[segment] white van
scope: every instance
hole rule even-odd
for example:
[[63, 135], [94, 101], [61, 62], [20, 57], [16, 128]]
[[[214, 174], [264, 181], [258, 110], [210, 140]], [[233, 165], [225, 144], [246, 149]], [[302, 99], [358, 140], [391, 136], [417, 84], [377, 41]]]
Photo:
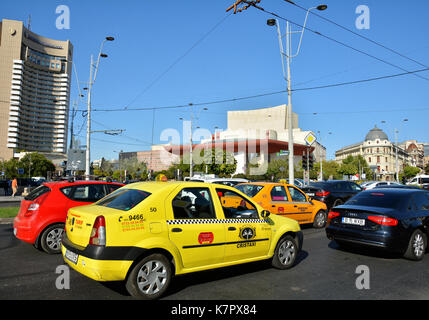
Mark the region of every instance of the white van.
[[410, 180], [410, 181], [405, 184], [410, 185], [417, 185], [421, 187], [423, 187], [424, 184], [429, 184], [429, 175], [418, 175]]

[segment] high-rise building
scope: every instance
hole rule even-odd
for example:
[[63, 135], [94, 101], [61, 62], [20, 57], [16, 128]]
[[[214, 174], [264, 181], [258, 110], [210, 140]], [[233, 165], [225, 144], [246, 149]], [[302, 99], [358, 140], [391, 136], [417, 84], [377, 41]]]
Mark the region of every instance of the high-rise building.
[[67, 147], [68, 117], [73, 47], [70, 41], [60, 41], [47, 38], [36, 34], [25, 27], [21, 21], [3, 19], [0, 23], [0, 159], [7, 160], [14, 157], [18, 157], [20, 152], [38, 152], [44, 154], [51, 160], [65, 155]]

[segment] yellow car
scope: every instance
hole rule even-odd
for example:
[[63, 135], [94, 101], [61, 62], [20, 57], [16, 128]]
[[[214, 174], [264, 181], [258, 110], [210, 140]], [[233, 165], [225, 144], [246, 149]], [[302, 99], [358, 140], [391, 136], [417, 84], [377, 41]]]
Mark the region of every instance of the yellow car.
[[[273, 266], [280, 269], [287, 269], [293, 266], [298, 253], [302, 249], [303, 237], [299, 224], [294, 220], [270, 214], [244, 194], [229, 186], [194, 182], [145, 182], [131, 184], [123, 187], [94, 204], [69, 209], [62, 246], [62, 253], [65, 261], [74, 269], [86, 276], [98, 281], [124, 281], [128, 292], [133, 296], [145, 299], [154, 299], [160, 297], [168, 287], [173, 276], [199, 271], [267, 259], [271, 259]], [[227, 196], [239, 197], [241, 200], [238, 206], [227, 206], [220, 200]]]
[[261, 205], [264, 209], [269, 211], [274, 214], [285, 216], [296, 220], [301, 224], [312, 223], [315, 228], [321, 228], [325, 227], [327, 220], [327, 207], [325, 203], [309, 198], [303, 191], [296, 187], [288, 184], [282, 183], [256, 182], [254, 183], [245, 183], [235, 186], [235, 188], [252, 198], [257, 204]]

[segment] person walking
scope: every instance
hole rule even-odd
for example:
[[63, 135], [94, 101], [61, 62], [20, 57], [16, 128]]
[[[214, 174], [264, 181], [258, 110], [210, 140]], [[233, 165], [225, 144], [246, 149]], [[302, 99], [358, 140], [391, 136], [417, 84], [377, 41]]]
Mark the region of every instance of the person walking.
[[14, 178], [12, 182], [12, 197], [15, 197], [15, 195], [17, 192], [18, 187], [18, 183], [16, 178]]

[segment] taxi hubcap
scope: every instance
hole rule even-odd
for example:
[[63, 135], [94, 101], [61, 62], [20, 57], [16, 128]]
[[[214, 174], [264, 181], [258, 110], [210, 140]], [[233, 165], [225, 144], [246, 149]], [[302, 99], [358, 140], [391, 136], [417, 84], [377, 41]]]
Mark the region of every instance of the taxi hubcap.
[[46, 238], [46, 243], [49, 248], [53, 250], [58, 250], [59, 248], [60, 250], [63, 231], [63, 229], [61, 228], [56, 228], [58, 229], [54, 229], [49, 232]]
[[152, 260], [143, 265], [139, 271], [137, 277], [137, 283], [140, 290], [144, 293], [150, 295], [155, 294], [161, 290], [165, 284], [167, 280], [167, 269], [163, 263], [159, 261], [154, 261]]
[[279, 248], [278, 255], [280, 261], [283, 265], [287, 265], [291, 263], [295, 254], [295, 249], [294, 244], [290, 240], [283, 242]]

